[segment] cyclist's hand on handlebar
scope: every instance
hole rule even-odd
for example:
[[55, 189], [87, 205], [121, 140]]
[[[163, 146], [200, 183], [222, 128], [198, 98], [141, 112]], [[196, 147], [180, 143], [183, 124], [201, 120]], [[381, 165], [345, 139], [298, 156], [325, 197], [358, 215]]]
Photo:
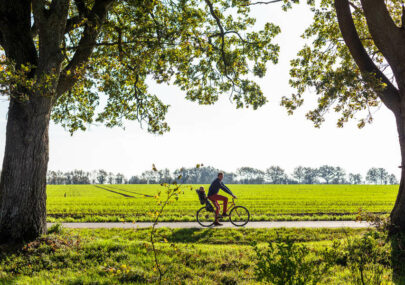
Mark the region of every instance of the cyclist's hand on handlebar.
[[237, 199], [237, 197], [233, 195], [233, 197], [232, 195], [233, 199]]

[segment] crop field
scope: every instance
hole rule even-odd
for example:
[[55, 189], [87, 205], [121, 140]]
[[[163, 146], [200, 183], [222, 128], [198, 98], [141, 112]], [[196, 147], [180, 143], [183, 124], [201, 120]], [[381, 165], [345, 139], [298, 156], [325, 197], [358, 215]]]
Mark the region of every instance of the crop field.
[[[389, 213], [394, 204], [398, 189], [396, 185], [375, 186], [371, 185], [227, 185], [238, 198], [237, 203], [247, 207], [250, 211], [252, 221], [270, 220], [352, 220], [356, 218], [360, 208], [365, 212], [370, 212], [385, 215]], [[54, 222], [61, 221], [92, 221], [96, 222], [109, 221], [124, 221], [131, 222], [152, 220], [152, 213], [158, 209], [157, 202], [153, 196], [160, 191], [164, 192], [164, 188], [159, 185], [49, 185], [47, 189], [47, 201], [48, 221]], [[190, 186], [184, 186], [184, 194], [180, 195], [178, 200], [167, 206], [161, 220], [166, 221], [195, 221], [195, 213], [201, 206], [194, 190], [190, 190]], [[200, 185], [192, 185], [194, 189]]]

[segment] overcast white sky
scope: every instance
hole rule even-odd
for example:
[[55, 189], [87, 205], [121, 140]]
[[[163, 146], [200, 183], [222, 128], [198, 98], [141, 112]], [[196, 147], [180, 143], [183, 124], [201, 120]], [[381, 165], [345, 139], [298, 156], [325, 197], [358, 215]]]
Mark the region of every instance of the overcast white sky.
[[[255, 111], [249, 109], [237, 110], [225, 94], [215, 106], [202, 106], [184, 100], [184, 93], [174, 87], [152, 84], [149, 89], [171, 106], [166, 117], [172, 131], [162, 136], [152, 135], [141, 129], [136, 121], [127, 123], [125, 131], [119, 128], [109, 129], [102, 126], [91, 126], [87, 132], [79, 132], [71, 136], [62, 128], [53, 124], [50, 128], [50, 153], [49, 170], [64, 170], [81, 169], [85, 170], [104, 169], [114, 172], [120, 172], [128, 176], [150, 169], [153, 162], [159, 168], [169, 168], [173, 170], [183, 166], [190, 167], [199, 162], [232, 172], [243, 165], [264, 169], [272, 165], [280, 165], [289, 173], [298, 165], [317, 167], [323, 164], [338, 165], [350, 172], [358, 172], [364, 176], [367, 170], [373, 166], [385, 168], [399, 177], [400, 154], [394, 119], [390, 112], [383, 106], [376, 114], [374, 123], [359, 130], [354, 122], [348, 124], [342, 129], [336, 128], [336, 116], [331, 113], [321, 129], [314, 128], [311, 122], [305, 119], [305, 113], [315, 99], [315, 94], [307, 93], [308, 103], [292, 116], [288, 116], [284, 108], [279, 105], [282, 96], [291, 94], [292, 90], [288, 85], [289, 62], [303, 45], [303, 41], [299, 36], [311, 21], [312, 15], [307, 7], [302, 6], [285, 13], [276, 5], [268, 5], [255, 8], [253, 12], [258, 19], [258, 25], [262, 26], [268, 20], [281, 26], [282, 34], [275, 40], [282, 46], [278, 65], [269, 67], [269, 71], [265, 78], [259, 82], [269, 102], [259, 110]], [[7, 108], [8, 103], [0, 101], [0, 159], [2, 162], [4, 149]]]

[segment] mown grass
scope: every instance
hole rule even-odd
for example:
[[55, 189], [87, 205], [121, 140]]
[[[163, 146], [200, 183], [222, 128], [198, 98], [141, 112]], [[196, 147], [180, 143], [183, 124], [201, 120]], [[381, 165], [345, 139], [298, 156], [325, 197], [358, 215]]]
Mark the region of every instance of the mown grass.
[[[149, 238], [149, 229], [128, 230], [124, 229], [65, 229], [59, 234], [50, 234], [34, 242], [19, 246], [11, 250], [3, 245], [0, 255], [0, 284], [133, 284], [156, 283], [158, 273], [155, 271]], [[255, 263], [255, 254], [250, 242], [264, 242], [292, 238], [299, 242], [303, 242], [315, 252], [320, 249], [330, 245], [332, 241], [345, 239], [363, 234], [365, 230], [361, 229], [158, 229], [157, 235], [159, 258], [166, 273], [163, 278], [163, 284], [260, 284], [255, 279], [254, 271]], [[349, 284], [351, 278], [349, 269], [343, 265], [336, 264], [329, 273], [324, 276], [322, 284]], [[384, 277], [388, 285], [391, 274], [387, 271]]]
[[[391, 185], [378, 186], [370, 185], [229, 185], [230, 189], [238, 196], [237, 203], [245, 206], [251, 211], [251, 220], [255, 221], [290, 220], [354, 220], [360, 208], [365, 211], [387, 215], [392, 209], [399, 186]], [[159, 185], [49, 185], [47, 189], [48, 200], [47, 198], [48, 221], [53, 222], [69, 221], [94, 222], [143, 221], [151, 221], [152, 217], [148, 214], [156, 210], [156, 202], [153, 196], [163, 188]], [[201, 206], [195, 192], [184, 186], [184, 195], [179, 196], [179, 201], [168, 206], [161, 221], [195, 221], [195, 213]], [[197, 188], [197, 184], [192, 188]]]

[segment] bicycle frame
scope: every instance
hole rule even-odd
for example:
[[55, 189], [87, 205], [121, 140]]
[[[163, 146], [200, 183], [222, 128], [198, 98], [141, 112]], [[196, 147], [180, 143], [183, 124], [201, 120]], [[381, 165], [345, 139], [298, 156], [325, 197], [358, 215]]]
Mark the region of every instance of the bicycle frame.
[[[234, 199], [233, 197], [231, 202], [228, 202], [227, 212], [229, 212], [236, 206], [235, 201], [235, 197]], [[222, 201], [218, 201], [219, 206], [223, 208], [223, 203]]]

